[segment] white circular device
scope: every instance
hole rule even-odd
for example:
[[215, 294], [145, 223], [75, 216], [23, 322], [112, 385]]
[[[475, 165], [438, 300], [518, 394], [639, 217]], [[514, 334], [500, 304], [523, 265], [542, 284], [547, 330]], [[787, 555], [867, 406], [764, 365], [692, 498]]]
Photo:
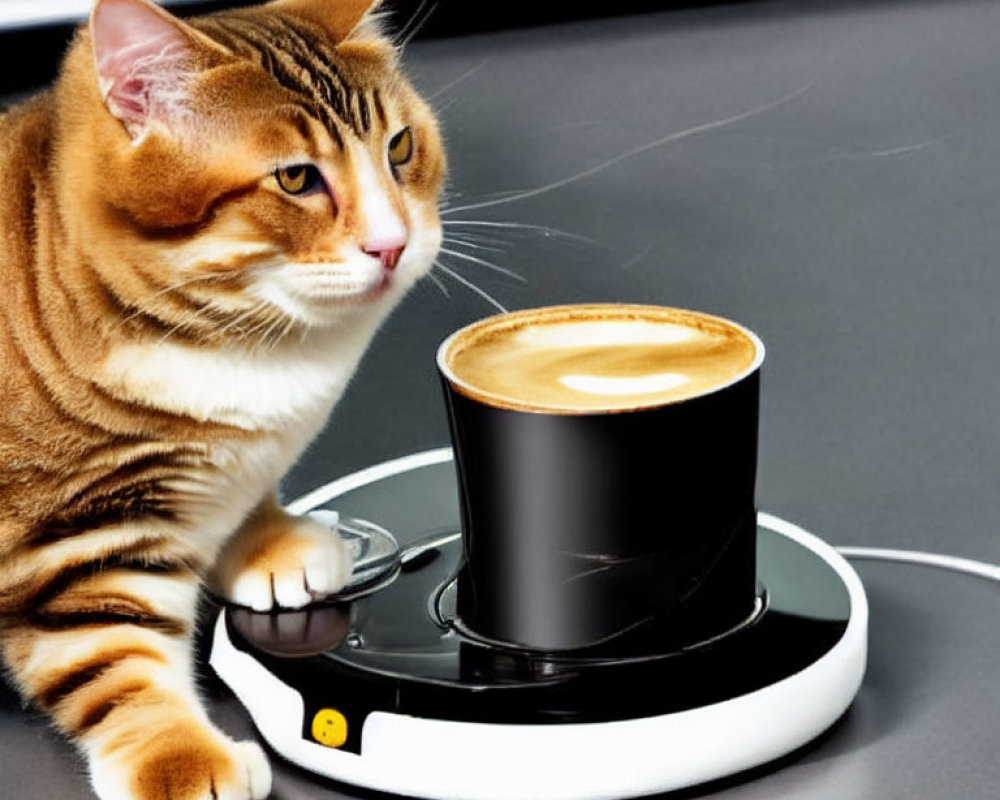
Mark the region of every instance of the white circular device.
[[310, 771], [347, 783], [408, 796], [462, 800], [580, 800], [634, 797], [683, 788], [744, 771], [794, 751], [823, 732], [847, 710], [860, 686], [866, 663], [868, 607], [861, 581], [848, 563], [825, 542], [790, 523], [762, 512], [758, 518], [759, 613], [739, 630], [692, 648], [620, 659], [525, 652], [473, 639], [454, 624], [451, 586], [462, 553], [450, 450], [444, 448], [388, 462], [319, 488], [290, 506], [299, 513], [336, 508], [342, 515], [371, 521], [354, 529], [388, 529], [399, 542], [399, 561], [360, 598], [303, 611], [264, 615], [230, 609], [219, 614], [209, 663], [247, 709], [262, 736], [279, 755]]

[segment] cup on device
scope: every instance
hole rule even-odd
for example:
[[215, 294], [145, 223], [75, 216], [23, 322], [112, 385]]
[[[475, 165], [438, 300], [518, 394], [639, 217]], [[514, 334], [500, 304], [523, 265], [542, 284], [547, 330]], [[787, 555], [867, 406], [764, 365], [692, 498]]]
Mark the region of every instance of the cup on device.
[[756, 335], [735, 322], [695, 311], [643, 305], [591, 304], [530, 309], [483, 319], [450, 335], [436, 354], [445, 393], [457, 473], [464, 555], [457, 585], [456, 624], [473, 636], [512, 647], [547, 652], [579, 651], [618, 654], [667, 651], [701, 643], [731, 631], [752, 617], [758, 604], [755, 568], [756, 517], [755, 506], [759, 379], [765, 349]]

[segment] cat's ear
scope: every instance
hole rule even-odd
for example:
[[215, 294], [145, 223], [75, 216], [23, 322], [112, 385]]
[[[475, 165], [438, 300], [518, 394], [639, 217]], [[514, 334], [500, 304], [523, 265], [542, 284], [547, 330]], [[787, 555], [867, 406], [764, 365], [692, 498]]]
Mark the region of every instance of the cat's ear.
[[91, 15], [90, 28], [99, 88], [106, 107], [122, 123], [133, 138], [140, 138], [155, 122], [173, 129], [185, 114], [192, 76], [223, 60], [226, 54], [220, 46], [148, 0], [97, 0]]
[[360, 24], [366, 15], [374, 11], [380, 4], [381, 0], [274, 0], [269, 6], [280, 11], [286, 11], [309, 20], [319, 25], [330, 33], [336, 42], [344, 41]]

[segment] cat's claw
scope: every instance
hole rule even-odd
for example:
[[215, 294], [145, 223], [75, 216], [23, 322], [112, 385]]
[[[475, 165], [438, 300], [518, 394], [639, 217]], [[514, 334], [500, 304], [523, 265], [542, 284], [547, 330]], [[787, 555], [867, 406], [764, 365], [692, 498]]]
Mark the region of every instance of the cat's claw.
[[227, 598], [233, 603], [261, 612], [279, 609], [297, 609], [338, 591], [348, 582], [351, 574], [351, 557], [347, 546], [335, 532], [310, 519], [288, 517], [281, 531], [270, 532], [267, 545], [250, 554], [228, 587], [223, 587]]

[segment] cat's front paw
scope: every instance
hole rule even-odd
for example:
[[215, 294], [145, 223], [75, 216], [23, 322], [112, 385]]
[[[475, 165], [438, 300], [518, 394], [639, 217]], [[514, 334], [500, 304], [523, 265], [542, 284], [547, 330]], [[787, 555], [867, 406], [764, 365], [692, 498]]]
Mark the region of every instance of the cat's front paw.
[[262, 749], [253, 741], [234, 742], [217, 731], [178, 725], [174, 730], [162, 731], [143, 740], [140, 748], [134, 739], [121, 748], [105, 745], [91, 755], [91, 782], [99, 800], [264, 800], [270, 793], [272, 781], [270, 766]]
[[228, 563], [219, 567], [220, 589], [226, 598], [233, 603], [259, 611], [300, 608], [342, 589], [351, 576], [351, 556], [347, 546], [335, 531], [307, 517], [294, 517], [282, 512], [262, 520], [253, 530], [246, 532], [227, 555]]

